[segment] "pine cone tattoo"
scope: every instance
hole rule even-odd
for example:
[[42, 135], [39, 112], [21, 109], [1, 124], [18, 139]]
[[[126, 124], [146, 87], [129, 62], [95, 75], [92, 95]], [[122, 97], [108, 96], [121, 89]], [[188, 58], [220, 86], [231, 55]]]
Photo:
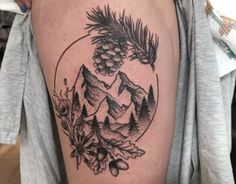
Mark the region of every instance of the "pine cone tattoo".
[[[154, 64], [156, 61], [156, 57], [159, 41], [157, 36], [149, 31], [148, 27], [143, 25], [139, 18], [135, 23], [131, 17], [132, 16], [125, 16], [125, 12], [116, 17], [116, 13], [112, 12], [109, 6], [105, 6], [103, 10], [99, 7], [92, 9], [91, 13], [87, 12], [88, 19], [93, 22], [89, 24], [88, 23], [86, 28], [90, 34], [91, 32], [96, 31], [97, 35], [92, 37], [92, 44], [96, 44], [96, 48], [93, 56], [95, 70], [96, 72], [105, 76], [113, 76], [118, 69], [123, 65], [124, 59], [128, 57], [131, 60], [138, 60], [142, 64], [149, 64], [154, 71], [155, 67]], [[128, 52], [130, 53], [128, 56]]]
[[121, 66], [124, 62], [123, 59], [126, 57], [127, 53], [127, 41], [124, 39], [114, 39], [114, 36], [110, 36], [110, 37], [102, 39], [98, 44], [97, 42], [97, 47], [94, 53], [94, 58], [93, 56], [94, 62], [94, 66], [96, 69], [96, 73], [99, 73], [105, 76], [107, 75], [109, 76], [113, 76], [115, 73]]

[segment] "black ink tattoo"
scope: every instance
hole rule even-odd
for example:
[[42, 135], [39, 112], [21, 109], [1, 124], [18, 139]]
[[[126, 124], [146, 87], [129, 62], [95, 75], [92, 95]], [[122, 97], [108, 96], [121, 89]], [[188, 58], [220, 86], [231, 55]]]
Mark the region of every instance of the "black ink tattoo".
[[[158, 43], [158, 37], [150, 32], [147, 27], [143, 25], [139, 18], [135, 23], [130, 16], [126, 16], [124, 11], [117, 18], [115, 13], [110, 10], [109, 6], [105, 6], [103, 10], [98, 7], [87, 13], [89, 20], [93, 22], [87, 25], [86, 29], [90, 33], [72, 43], [63, 53], [57, 64], [54, 79], [54, 85], [53, 102], [64, 132], [68, 136], [72, 151], [70, 156], [76, 160], [76, 166], [78, 170], [81, 163], [85, 164], [92, 170], [95, 175], [102, 173], [108, 167], [112, 176], [118, 176], [120, 171], [129, 169], [128, 159], [134, 159], [145, 154], [145, 151], [137, 147], [136, 142], [143, 136], [150, 126], [152, 122], [157, 109], [159, 94], [159, 88], [158, 75], [155, 74], [157, 83], [151, 84], [147, 90], [135, 81], [131, 81], [128, 75], [120, 70], [121, 66], [126, 59], [137, 60], [141, 64], [149, 64], [152, 68], [154, 73]], [[95, 70], [94, 74], [88, 66], [82, 65], [73, 84], [69, 85], [66, 77], [64, 81], [65, 88], [57, 92], [56, 87], [56, 76], [58, 67], [60, 62], [67, 50], [72, 47], [74, 43], [78, 42], [89, 36], [94, 31], [98, 32], [96, 36], [91, 36], [92, 44], [96, 44], [96, 48], [93, 57]], [[98, 78], [97, 73], [112, 78], [113, 82], [108, 83]], [[126, 96], [126, 103], [123, 102], [122, 96]]]
[[150, 64], [154, 71], [156, 59], [156, 55], [159, 42], [157, 35], [150, 32], [147, 26], [143, 26], [143, 24], [139, 18], [135, 23], [131, 17], [132, 16], [126, 16], [125, 11], [117, 17], [115, 12], [111, 12], [111, 11], [108, 5], [103, 10], [99, 7], [92, 9], [91, 13], [87, 12], [88, 18], [93, 23], [87, 24], [86, 28], [91, 32], [96, 31], [98, 34], [92, 37], [92, 43], [98, 45], [94, 53], [94, 66], [97, 68], [95, 72], [105, 75], [113, 76], [116, 71], [120, 68], [124, 61], [123, 61], [127, 56], [129, 49], [131, 53], [128, 57], [132, 60], [137, 60], [143, 64]]

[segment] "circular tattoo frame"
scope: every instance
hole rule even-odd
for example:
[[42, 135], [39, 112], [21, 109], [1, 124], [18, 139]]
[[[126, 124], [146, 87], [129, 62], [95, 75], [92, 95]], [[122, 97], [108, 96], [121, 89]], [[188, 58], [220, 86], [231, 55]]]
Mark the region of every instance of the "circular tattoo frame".
[[[54, 76], [54, 80], [53, 103], [55, 107], [56, 114], [60, 121], [63, 128], [63, 132], [68, 136], [72, 150], [70, 156], [76, 160], [76, 167], [79, 168], [82, 161], [92, 170], [95, 175], [102, 173], [108, 167], [113, 176], [118, 176], [120, 171], [129, 169], [129, 164], [126, 162], [130, 159], [135, 159], [145, 154], [145, 151], [137, 147], [135, 143], [142, 138], [150, 126], [156, 113], [159, 99], [159, 86], [158, 75], [155, 74], [157, 85], [155, 98], [153, 86], [151, 84], [147, 93], [144, 88], [130, 80], [127, 74], [119, 70], [124, 63], [126, 58], [137, 61], [141, 64], [150, 66], [154, 73], [155, 69], [156, 56], [159, 43], [158, 37], [150, 32], [147, 26], [143, 26], [141, 19], [134, 21], [130, 16], [125, 16], [125, 11], [117, 16], [116, 13], [111, 11], [108, 4], [102, 10], [99, 6], [86, 13], [90, 22], [86, 28], [88, 34], [76, 40], [67, 47], [60, 57], [57, 63]], [[66, 52], [77, 43], [91, 36], [91, 43], [97, 46], [93, 54], [93, 64], [96, 74], [92, 74], [88, 67], [81, 65], [73, 86], [68, 86], [66, 77], [64, 80], [65, 90], [60, 89], [59, 93], [56, 89], [58, 68], [61, 61]], [[130, 103], [125, 105], [120, 105], [119, 101], [108, 92], [114, 87], [118, 87], [118, 96], [125, 91], [131, 94]], [[110, 85], [98, 79], [96, 75], [98, 75], [109, 77], [115, 76], [115, 79]], [[99, 114], [100, 109], [108, 108], [102, 120]], [[88, 111], [88, 107], [95, 109], [92, 113]], [[91, 35], [92, 32], [97, 32], [96, 37]], [[121, 123], [125, 118], [126, 116], [126, 123]]]

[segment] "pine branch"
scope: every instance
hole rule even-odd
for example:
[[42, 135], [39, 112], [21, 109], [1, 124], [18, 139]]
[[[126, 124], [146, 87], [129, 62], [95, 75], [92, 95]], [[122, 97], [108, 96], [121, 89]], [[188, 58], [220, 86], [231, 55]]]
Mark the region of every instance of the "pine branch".
[[93, 8], [90, 13], [87, 12], [88, 19], [94, 23], [87, 24], [86, 30], [90, 33], [97, 30], [98, 35], [92, 37], [92, 44], [99, 43], [104, 39], [110, 36], [119, 39], [124, 40], [130, 43], [132, 54], [128, 57], [132, 60], [138, 59], [142, 64], [150, 64], [154, 70], [154, 64], [156, 61], [156, 56], [159, 42], [158, 35], [151, 33], [147, 26], [148, 25], [144, 26], [141, 19], [134, 21], [131, 16], [126, 16], [125, 11], [117, 17], [115, 12], [111, 12], [110, 8], [109, 6], [105, 6], [103, 11], [99, 6], [97, 8]]

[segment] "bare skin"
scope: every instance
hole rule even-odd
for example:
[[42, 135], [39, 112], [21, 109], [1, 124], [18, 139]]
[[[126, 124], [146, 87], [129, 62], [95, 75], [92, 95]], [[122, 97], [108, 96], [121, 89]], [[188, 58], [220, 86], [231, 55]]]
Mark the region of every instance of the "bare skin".
[[[167, 169], [174, 125], [175, 106], [179, 59], [179, 46], [177, 20], [173, 1], [153, 0], [143, 1], [115, 0], [111, 2], [106, 0], [98, 1], [72, 1], [35, 0], [32, 4], [32, 21], [39, 54], [47, 85], [54, 104], [54, 109], [57, 116], [57, 122], [68, 178], [70, 184], [78, 183], [103, 184], [128, 184], [132, 183], [139, 184], [148, 184], [165, 183]], [[108, 3], [112, 12], [116, 12], [117, 16], [124, 10], [127, 17], [131, 14], [134, 25], [140, 17], [143, 25], [147, 25], [150, 33], [157, 36], [153, 38], [153, 43], [158, 40], [158, 48], [151, 53], [158, 56], [154, 59], [146, 59], [141, 57], [142, 46], [133, 39], [129, 31], [114, 33], [115, 28], [111, 33], [108, 41], [104, 39], [100, 40], [101, 44], [92, 43], [90, 39], [100, 33], [95, 31], [89, 32], [85, 28], [86, 24], [93, 23], [85, 12], [92, 14], [92, 9], [98, 6], [103, 10]], [[71, 156], [75, 143], [69, 139], [68, 134], [76, 125], [75, 120], [82, 117], [82, 106], [87, 106], [88, 113], [93, 115], [87, 117], [83, 121], [89, 128], [82, 128], [75, 133], [80, 138], [91, 135], [91, 148], [88, 158], [92, 160], [87, 162], [82, 157], [80, 165], [76, 160], [76, 154]], [[135, 134], [130, 126], [133, 122], [131, 117], [123, 115], [118, 118], [118, 112], [109, 113], [103, 109], [115, 103], [109, 100], [102, 110], [102, 101], [100, 105], [96, 105], [98, 96], [104, 95], [123, 105], [132, 98], [135, 107], [129, 106], [134, 114], [133, 118], [139, 126]], [[140, 150], [135, 152], [135, 158], [126, 159], [120, 155], [116, 158], [111, 151], [109, 144], [103, 141], [112, 139], [123, 142], [130, 141]], [[127, 93], [116, 96], [112, 88], [112, 84], [119, 76], [128, 77], [129, 81], [126, 86], [129, 92], [132, 87], [131, 82], [144, 91], [140, 101], [136, 100], [136, 94]], [[86, 91], [81, 86], [81, 79], [78, 74], [80, 70], [84, 70], [83, 77], [91, 75], [110, 86], [97, 94], [91, 97], [98, 90], [96, 82], [86, 82]], [[127, 49], [126, 55], [121, 57], [120, 66], [114, 69], [113, 65], [117, 64], [114, 57], [109, 59], [110, 55], [103, 56], [97, 53], [96, 49], [106, 53], [105, 48], [117, 57], [118, 50]], [[118, 132], [126, 136], [122, 138], [115, 137], [103, 127], [103, 120], [108, 116], [113, 132]], [[147, 111], [139, 109], [145, 109], [145, 100], [150, 101], [150, 86], [152, 86], [155, 105]], [[122, 116], [128, 130], [127, 134], [116, 128], [114, 123], [121, 123]], [[98, 172], [92, 161], [97, 159], [105, 163], [105, 168]], [[80, 108], [69, 103], [76, 102], [72, 98], [76, 91], [80, 99]], [[129, 57], [135, 49], [139, 51], [137, 57], [131, 62]], [[93, 87], [89, 95], [83, 95], [89, 93], [88, 86]], [[105, 71], [104, 67], [107, 62], [111, 62]], [[59, 104], [63, 100], [69, 107]], [[143, 128], [142, 121], [150, 125]], [[86, 35], [89, 35], [76, 42], [74, 41]], [[94, 109], [98, 109], [94, 120]], [[120, 46], [121, 41], [128, 47]], [[128, 107], [124, 106], [123, 111], [127, 111]], [[72, 89], [66, 93], [66, 88]], [[116, 166], [120, 158], [121, 162]], [[113, 160], [117, 161], [109, 165]], [[143, 56], [151, 56], [147, 54]], [[95, 62], [103, 62], [99, 64]], [[84, 67], [88, 68], [89, 72]], [[141, 119], [146, 117], [146, 120]]]

